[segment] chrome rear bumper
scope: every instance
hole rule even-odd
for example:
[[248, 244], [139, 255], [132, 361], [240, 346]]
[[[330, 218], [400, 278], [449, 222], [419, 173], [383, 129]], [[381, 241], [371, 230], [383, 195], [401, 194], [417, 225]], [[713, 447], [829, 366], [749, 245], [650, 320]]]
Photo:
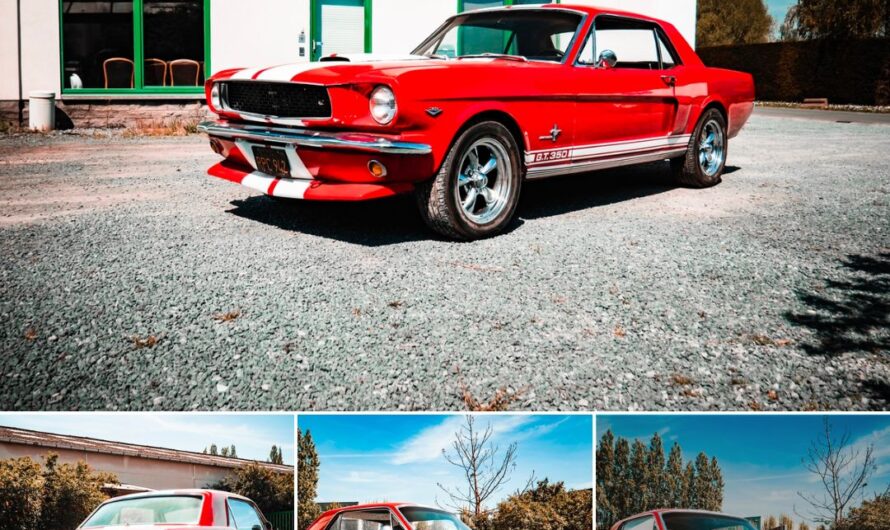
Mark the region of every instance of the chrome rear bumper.
[[353, 150], [374, 153], [413, 155], [429, 155], [432, 151], [431, 146], [424, 144], [393, 141], [386, 138], [366, 134], [352, 133], [337, 133], [313, 131], [307, 129], [278, 127], [249, 124], [235, 124], [223, 121], [206, 121], [198, 125], [198, 130], [211, 136], [231, 140], [245, 140], [263, 142], [271, 142], [308, 147]]

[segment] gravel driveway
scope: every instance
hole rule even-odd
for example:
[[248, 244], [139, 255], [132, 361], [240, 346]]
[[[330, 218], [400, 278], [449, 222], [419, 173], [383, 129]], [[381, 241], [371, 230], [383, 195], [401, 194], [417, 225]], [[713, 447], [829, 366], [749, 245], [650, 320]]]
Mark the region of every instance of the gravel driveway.
[[215, 158], [201, 137], [136, 139], [96, 134], [0, 137], [0, 409], [137, 409], [456, 410], [497, 397], [513, 410], [684, 410], [887, 409], [890, 397], [890, 126], [795, 120], [757, 115], [731, 147], [728, 173], [722, 186], [708, 190], [674, 189], [663, 164], [527, 184], [517, 223], [507, 235], [473, 244], [437, 240], [423, 226], [410, 198], [356, 205], [280, 203], [203, 174]]

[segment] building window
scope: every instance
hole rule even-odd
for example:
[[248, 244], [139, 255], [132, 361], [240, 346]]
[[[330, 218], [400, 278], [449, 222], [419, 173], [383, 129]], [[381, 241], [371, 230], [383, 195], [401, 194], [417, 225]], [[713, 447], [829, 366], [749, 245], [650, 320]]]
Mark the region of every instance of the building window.
[[64, 86], [68, 88], [134, 88], [133, 1], [63, 1], [62, 6], [64, 69], [65, 73]]
[[203, 86], [203, 74], [205, 58], [203, 0], [143, 0], [143, 28], [145, 73], [143, 77], [145, 86]]
[[209, 42], [209, 0], [61, 0], [62, 55], [64, 67], [62, 87], [64, 93], [201, 93], [204, 80], [210, 69], [207, 59]]

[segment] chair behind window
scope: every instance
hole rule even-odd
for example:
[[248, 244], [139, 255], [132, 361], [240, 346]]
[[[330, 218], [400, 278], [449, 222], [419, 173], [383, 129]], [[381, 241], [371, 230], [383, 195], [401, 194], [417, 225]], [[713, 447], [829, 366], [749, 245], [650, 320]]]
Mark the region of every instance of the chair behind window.
[[168, 62], [169, 72], [170, 86], [199, 86], [199, 82], [201, 67], [200, 63], [196, 61], [188, 59], [178, 59]]
[[134, 88], [134, 62], [130, 59], [118, 57], [115, 57], [104, 60], [103, 64], [104, 84], [105, 88]]
[[145, 86], [167, 86], [167, 74], [168, 66], [167, 62], [156, 58], [145, 59], [144, 82]]

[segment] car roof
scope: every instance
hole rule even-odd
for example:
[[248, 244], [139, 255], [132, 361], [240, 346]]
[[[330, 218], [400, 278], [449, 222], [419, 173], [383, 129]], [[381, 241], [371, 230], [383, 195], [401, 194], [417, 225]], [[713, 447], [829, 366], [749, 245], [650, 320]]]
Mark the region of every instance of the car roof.
[[686, 509], [665, 508], [663, 509], [655, 509], [633, 515], [626, 518], [618, 522], [623, 522], [629, 520], [648, 515], [675, 513], [686, 513], [693, 514], [710, 515], [735, 518], [738, 519], [745, 519], [742, 517], [720, 512], [710, 511], [706, 510]]
[[401, 508], [412, 507], [423, 508], [447, 513], [451, 513], [440, 508], [422, 505], [414, 503], [398, 502], [383, 502], [379, 503], [371, 503], [361, 504], [332, 509], [327, 511], [323, 515], [332, 515], [347, 511], [353, 511], [365, 509], [376, 509], [385, 508], [397, 510]]
[[576, 12], [584, 15], [593, 16], [604, 14], [630, 17], [648, 21], [663, 22], [657, 19], [637, 13], [617, 9], [597, 7], [596, 6], [560, 3], [560, 4], [550, 3], [552, 4], [532, 5], [525, 4], [521, 5], [500, 6], [467, 11], [461, 14], [472, 12], [508, 11], [527, 10], [536, 10], [547, 9]]
[[203, 489], [177, 489], [173, 490], [158, 490], [146, 492], [142, 492], [115, 497], [104, 502], [113, 502], [131, 499], [172, 496], [203, 496], [209, 494], [212, 496], [219, 496], [250, 500], [246, 497], [234, 493], [217, 490]]

